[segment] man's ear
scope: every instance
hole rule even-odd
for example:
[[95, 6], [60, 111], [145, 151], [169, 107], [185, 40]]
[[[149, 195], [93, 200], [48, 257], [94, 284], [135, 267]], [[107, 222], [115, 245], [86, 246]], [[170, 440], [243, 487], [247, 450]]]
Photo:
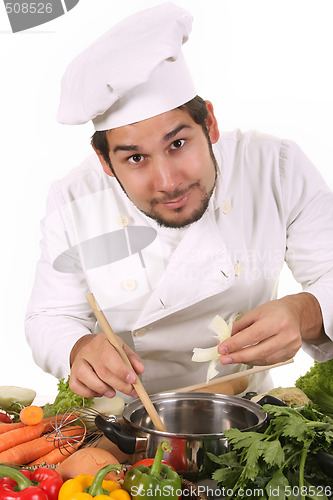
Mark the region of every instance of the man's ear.
[[92, 141], [91, 140], [91, 145], [97, 155], [100, 162], [102, 166], [105, 173], [110, 176], [114, 177], [114, 175], [111, 169], [109, 164], [107, 163], [102, 154], [94, 145]]
[[206, 106], [208, 114], [206, 120], [206, 124], [210, 139], [213, 145], [214, 144], [218, 141], [218, 140], [220, 136], [217, 120], [215, 116], [213, 106], [211, 102], [209, 101], [205, 101]]

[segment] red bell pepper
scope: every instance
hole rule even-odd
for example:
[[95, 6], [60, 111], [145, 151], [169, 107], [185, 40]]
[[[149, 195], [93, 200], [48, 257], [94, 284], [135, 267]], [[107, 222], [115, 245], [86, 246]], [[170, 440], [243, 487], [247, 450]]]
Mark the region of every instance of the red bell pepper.
[[27, 470], [22, 470], [20, 471], [12, 467], [4, 465], [0, 465], [0, 476], [4, 476], [0, 481], [0, 500], [57, 500], [59, 491], [63, 481], [59, 473], [52, 469], [41, 467], [31, 472]]

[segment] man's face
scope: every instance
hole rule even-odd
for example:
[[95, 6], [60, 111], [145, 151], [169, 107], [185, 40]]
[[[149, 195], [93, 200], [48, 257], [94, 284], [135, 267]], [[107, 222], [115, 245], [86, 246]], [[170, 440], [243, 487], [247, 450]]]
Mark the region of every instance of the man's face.
[[[206, 210], [215, 185], [216, 175], [216, 164], [207, 139], [201, 126], [195, 123], [186, 110], [175, 109], [152, 118], [108, 131], [107, 136], [109, 147], [109, 155], [114, 174], [129, 198], [143, 213], [154, 219], [161, 225], [167, 227], [183, 227], [200, 219]], [[218, 137], [218, 130], [212, 133], [208, 125], [209, 135], [214, 143]], [[214, 123], [217, 129], [215, 117], [213, 115]]]

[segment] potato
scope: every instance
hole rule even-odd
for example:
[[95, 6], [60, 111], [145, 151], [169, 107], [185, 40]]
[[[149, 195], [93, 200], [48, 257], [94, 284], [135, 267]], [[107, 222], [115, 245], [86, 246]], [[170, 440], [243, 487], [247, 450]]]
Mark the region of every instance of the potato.
[[[103, 467], [109, 464], [119, 464], [118, 460], [108, 451], [95, 447], [86, 447], [78, 450], [67, 458], [56, 468], [57, 472], [61, 475], [64, 481], [75, 477], [80, 474], [89, 474], [95, 476], [98, 471]], [[106, 479], [113, 480], [118, 480], [124, 477], [123, 472], [118, 473], [114, 472], [110, 472], [106, 477]]]

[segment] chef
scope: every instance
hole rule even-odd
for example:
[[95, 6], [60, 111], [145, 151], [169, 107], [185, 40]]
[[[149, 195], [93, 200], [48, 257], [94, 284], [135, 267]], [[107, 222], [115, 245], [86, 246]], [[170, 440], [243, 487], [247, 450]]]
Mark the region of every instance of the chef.
[[[74, 125], [93, 121], [92, 154], [64, 177], [51, 186], [42, 231], [41, 255], [26, 318], [26, 335], [37, 364], [58, 378], [70, 375], [70, 385], [75, 392], [86, 397], [102, 395], [113, 397], [117, 392], [136, 397], [132, 384], [139, 375], [148, 392], [155, 393], [206, 381], [207, 363], [195, 363], [192, 359], [193, 349], [211, 347], [217, 344], [208, 326], [216, 314], [233, 323], [232, 336], [219, 345], [219, 374], [228, 374], [253, 365], [267, 365], [289, 359], [302, 347], [315, 359], [322, 361], [333, 356], [333, 195], [309, 160], [296, 144], [252, 131], [220, 133], [212, 103], [198, 97], [182, 52], [182, 45], [189, 37], [192, 21], [190, 14], [172, 3], [165, 3], [133, 15], [111, 29], [73, 60], [63, 78], [58, 118], [61, 123]], [[92, 292], [132, 362], [133, 371], [125, 365], [98, 326], [86, 298]], [[285, 261], [304, 290], [300, 293], [276, 299], [279, 274]], [[259, 391], [269, 387], [269, 379], [266, 373], [256, 375], [248, 387]]]

